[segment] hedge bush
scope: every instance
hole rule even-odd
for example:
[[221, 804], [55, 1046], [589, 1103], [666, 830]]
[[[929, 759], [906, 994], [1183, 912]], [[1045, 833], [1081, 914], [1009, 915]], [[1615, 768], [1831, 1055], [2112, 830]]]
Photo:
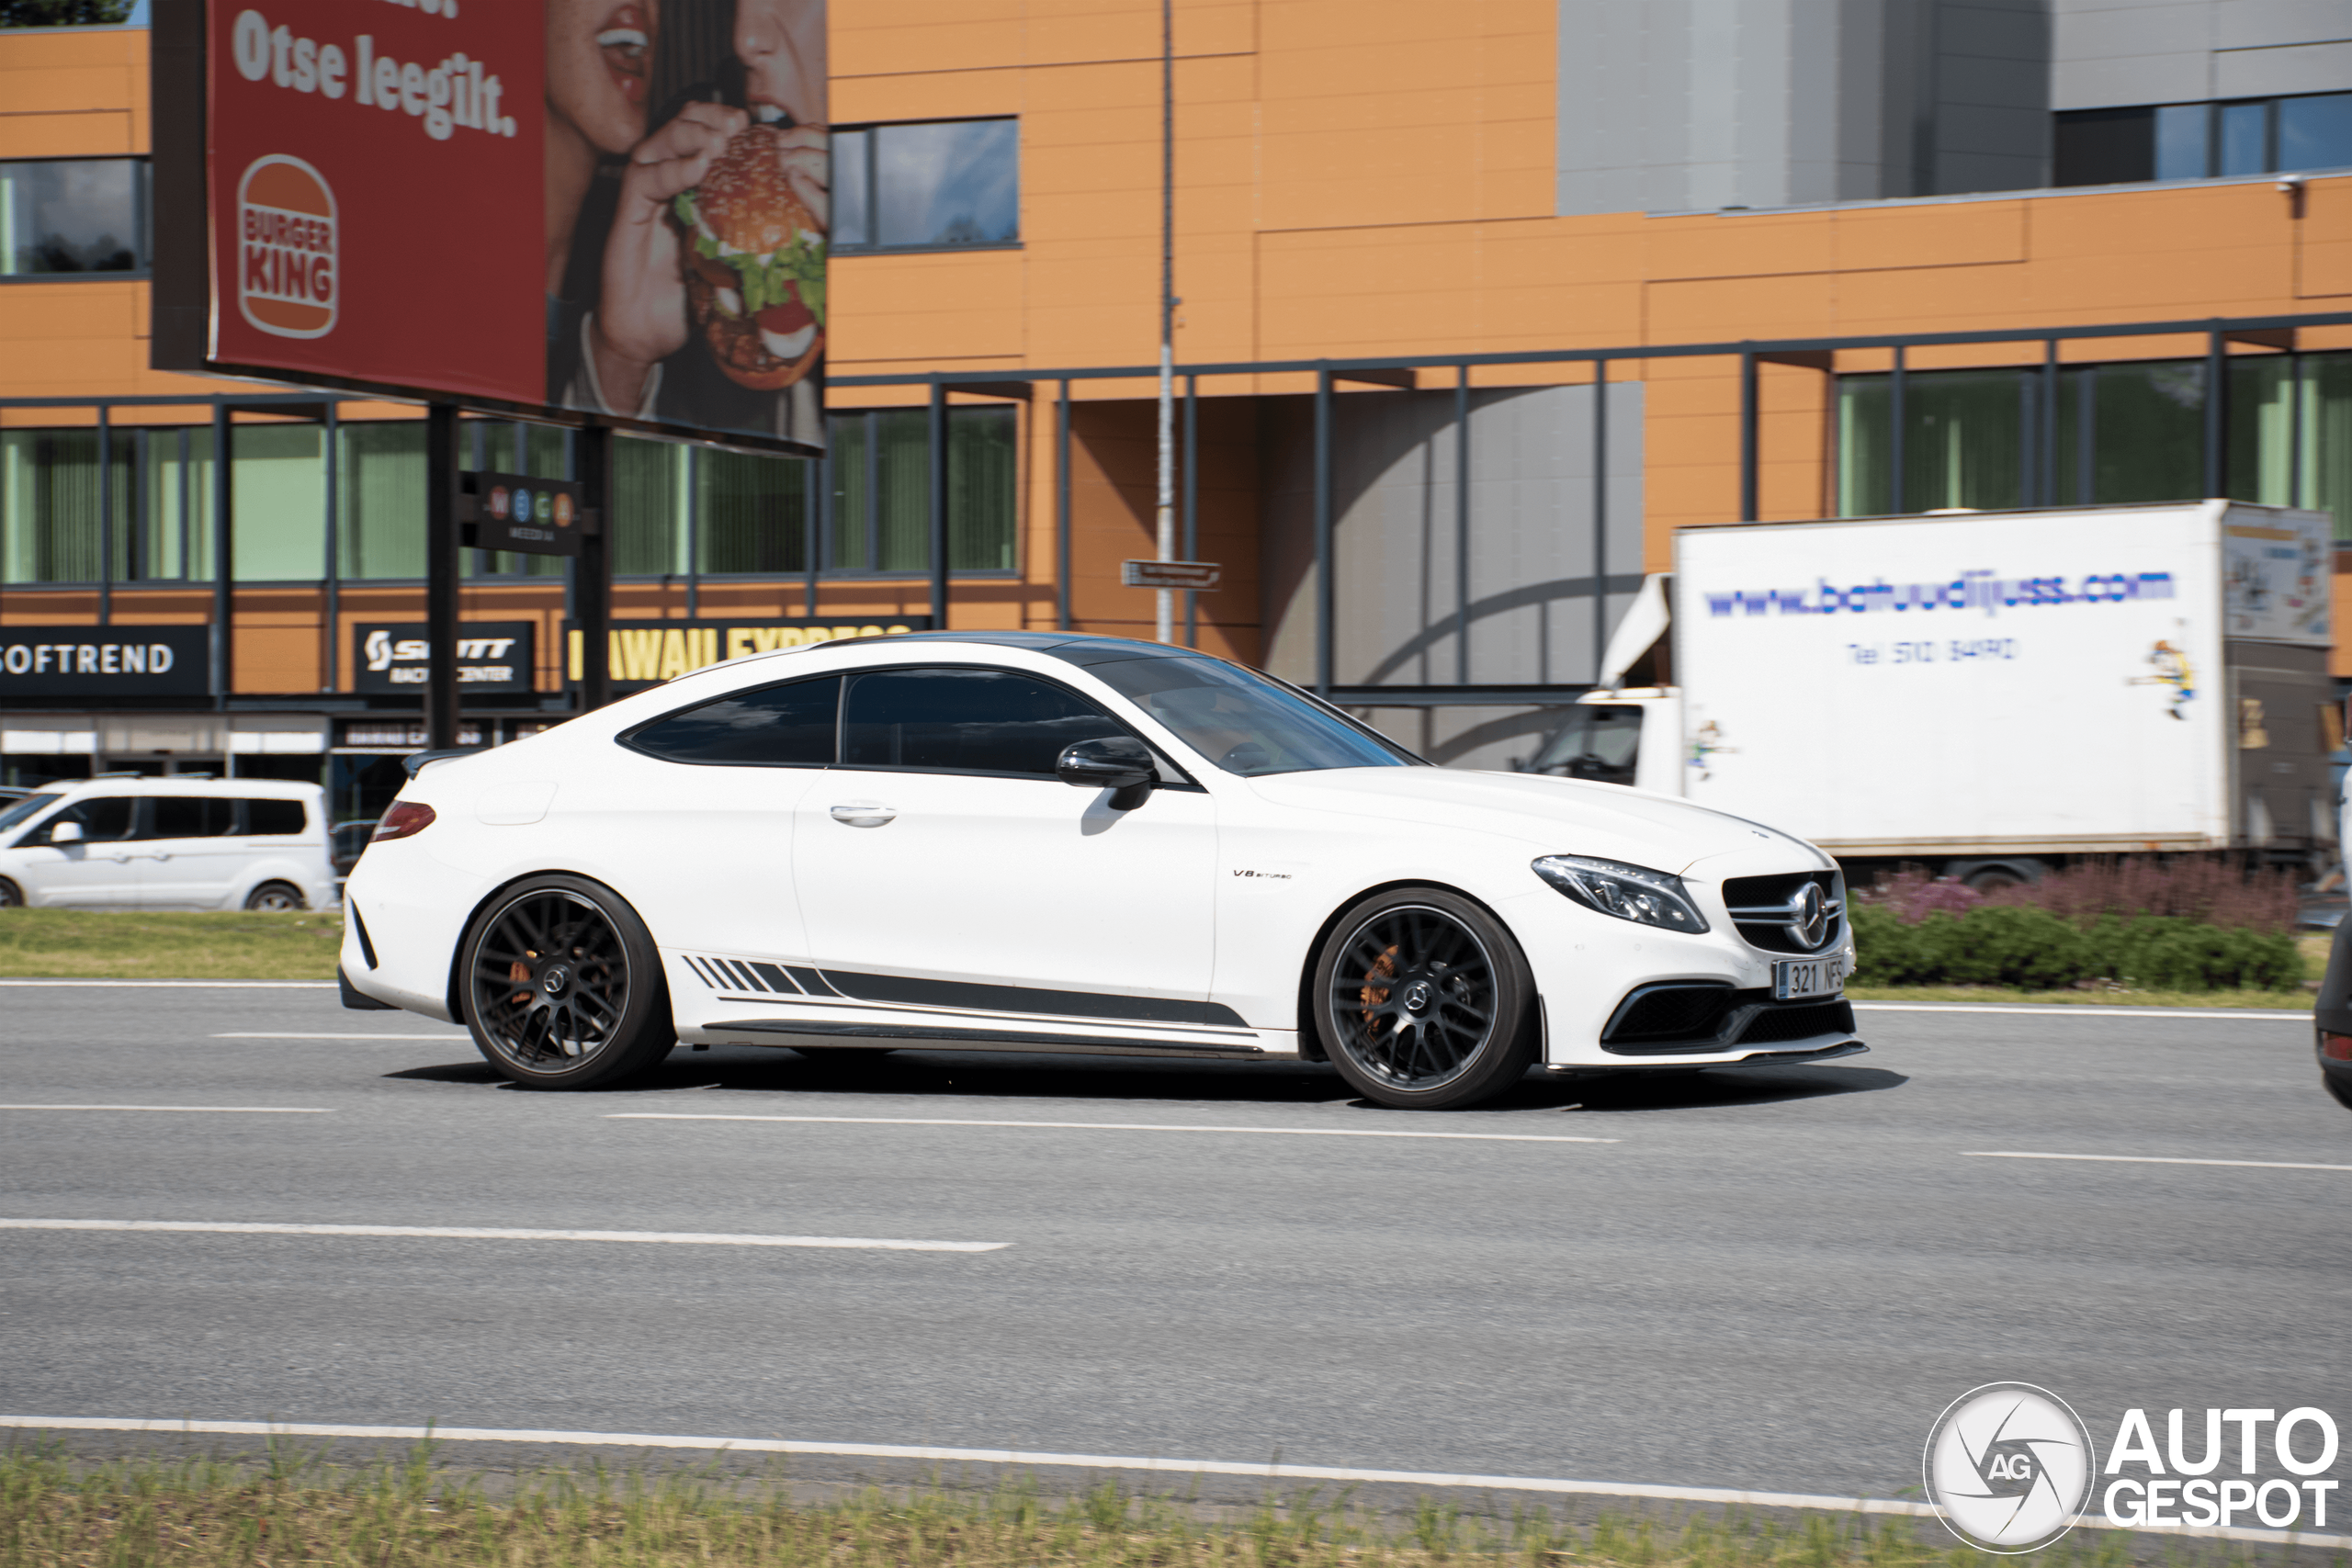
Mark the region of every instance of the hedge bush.
[[2141, 990], [2290, 989], [2302, 980], [2302, 959], [2290, 934], [2212, 925], [2177, 916], [2109, 917], [2080, 926], [2044, 908], [1982, 904], [1959, 914], [1934, 911], [1911, 923], [1882, 905], [1860, 904], [1851, 910], [1859, 959], [1853, 983], [1865, 986], [1978, 985], [2051, 990], [2104, 977]]

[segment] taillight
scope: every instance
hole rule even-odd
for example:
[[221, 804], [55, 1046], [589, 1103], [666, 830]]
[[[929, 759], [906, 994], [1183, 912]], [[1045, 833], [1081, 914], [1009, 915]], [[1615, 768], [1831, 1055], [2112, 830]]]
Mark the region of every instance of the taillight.
[[2352, 1062], [2352, 1036], [2321, 1030], [2318, 1032], [2319, 1055], [2329, 1059]]
[[394, 802], [376, 827], [369, 842], [379, 842], [409, 837], [422, 831], [435, 820], [435, 813], [430, 806], [414, 802]]

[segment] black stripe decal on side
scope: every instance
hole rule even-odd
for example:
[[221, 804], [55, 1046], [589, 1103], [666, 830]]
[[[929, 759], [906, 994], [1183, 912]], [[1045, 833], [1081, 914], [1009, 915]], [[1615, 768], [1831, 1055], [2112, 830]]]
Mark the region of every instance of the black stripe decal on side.
[[816, 969], [794, 965], [786, 965], [787, 972], [803, 991], [813, 996], [836, 996], [841, 994]]
[[700, 959], [691, 954], [685, 954], [684, 960], [707, 987], [718, 989], [718, 984], [711, 973]]
[[793, 994], [797, 989], [781, 966], [768, 963], [752, 963], [749, 966], [772, 991], [787, 995]]
[[1038, 1014], [1216, 1027], [1247, 1028], [1246, 1021], [1227, 1007], [1213, 1003], [874, 975], [828, 970], [824, 976], [842, 997], [887, 1004], [944, 1007], [970, 1011]]
[[747, 964], [740, 961], [727, 959], [726, 964], [730, 973], [737, 976], [740, 989], [756, 993], [762, 992], [766, 988]]
[[1186, 1041], [1152, 1042], [1080, 1034], [1027, 1032], [1001, 1030], [868, 1024], [836, 1024], [772, 1020], [718, 1021], [701, 1026], [707, 1031], [873, 1040], [928, 1040], [1028, 1045], [1035, 1049], [1063, 1046], [1119, 1046], [1144, 1052], [1188, 1052], [1264, 1055], [1262, 1047]]

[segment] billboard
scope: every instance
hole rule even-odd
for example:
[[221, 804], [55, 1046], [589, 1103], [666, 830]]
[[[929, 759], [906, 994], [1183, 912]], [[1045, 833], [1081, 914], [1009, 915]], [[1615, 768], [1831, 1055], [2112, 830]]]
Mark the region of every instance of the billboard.
[[526, 6], [454, 0], [155, 0], [157, 367], [238, 374], [694, 436], [770, 450], [821, 450], [829, 170], [825, 0], [548, 0]]

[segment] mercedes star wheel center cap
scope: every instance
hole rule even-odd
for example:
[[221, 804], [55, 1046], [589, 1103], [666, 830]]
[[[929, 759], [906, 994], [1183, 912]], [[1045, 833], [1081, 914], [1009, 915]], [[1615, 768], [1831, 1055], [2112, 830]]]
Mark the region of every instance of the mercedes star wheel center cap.
[[1414, 982], [1407, 988], [1403, 1000], [1408, 1011], [1418, 1013], [1424, 1011], [1429, 1006], [1432, 998], [1432, 989], [1429, 982], [1422, 980]]
[[541, 982], [543, 990], [550, 996], [558, 995], [564, 989], [569, 978], [568, 971], [562, 965], [549, 968], [543, 976]]

